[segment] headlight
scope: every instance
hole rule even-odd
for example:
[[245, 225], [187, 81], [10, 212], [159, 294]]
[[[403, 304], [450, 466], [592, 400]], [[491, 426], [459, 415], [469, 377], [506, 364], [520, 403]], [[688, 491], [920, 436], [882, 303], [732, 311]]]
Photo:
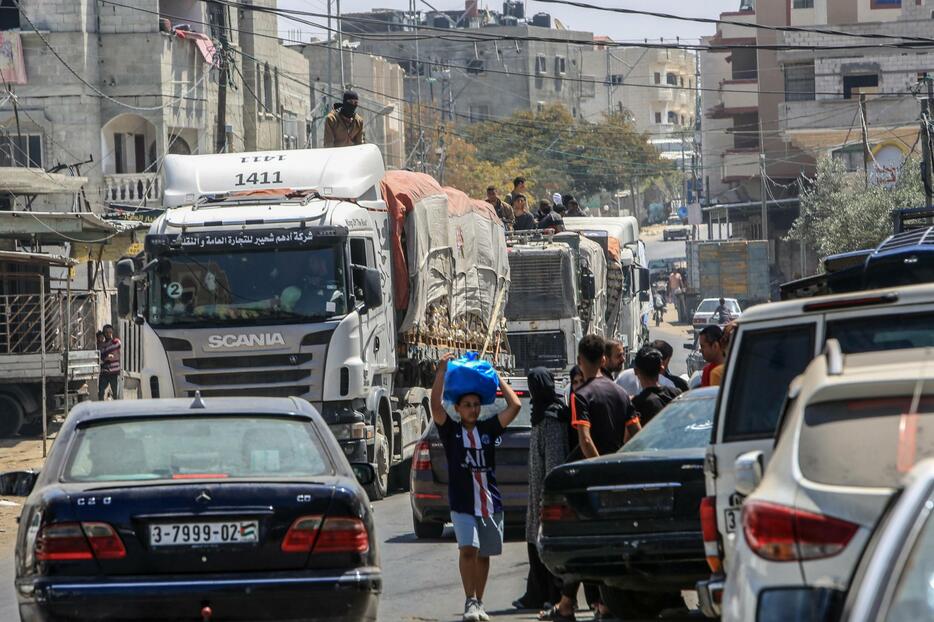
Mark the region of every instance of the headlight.
[[337, 424], [329, 426], [336, 439], [341, 440], [355, 440], [367, 438], [367, 426], [360, 422], [345, 424]]

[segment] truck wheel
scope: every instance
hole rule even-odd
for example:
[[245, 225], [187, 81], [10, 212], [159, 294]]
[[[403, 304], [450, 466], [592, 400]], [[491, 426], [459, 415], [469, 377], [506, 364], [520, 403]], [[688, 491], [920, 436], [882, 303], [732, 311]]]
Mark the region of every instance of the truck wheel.
[[367, 486], [366, 489], [370, 501], [376, 501], [385, 498], [388, 490], [389, 481], [390, 461], [391, 459], [389, 441], [385, 433], [383, 420], [381, 416], [377, 416], [376, 421], [376, 428], [374, 452], [374, 461], [376, 469], [376, 478], [373, 483]]
[[425, 522], [419, 521], [413, 511], [413, 517], [412, 515], [414, 532], [418, 539], [438, 539], [443, 535], [444, 523], [432, 522]]
[[606, 605], [614, 616], [622, 620], [655, 619], [666, 609], [683, 607], [683, 602], [679, 593], [675, 594], [660, 592], [633, 591], [601, 585], [599, 589], [602, 602]]
[[0, 437], [10, 437], [16, 434], [22, 425], [24, 417], [24, 411], [18, 399], [10, 395], [6, 394], [0, 393]]

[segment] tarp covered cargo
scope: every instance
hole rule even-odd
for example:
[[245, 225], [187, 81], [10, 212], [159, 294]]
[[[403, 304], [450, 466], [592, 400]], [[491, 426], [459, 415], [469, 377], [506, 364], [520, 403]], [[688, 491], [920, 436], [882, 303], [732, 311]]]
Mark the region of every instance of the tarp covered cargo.
[[475, 318], [487, 330], [493, 316], [498, 295], [508, 287], [509, 277], [504, 228], [491, 207], [452, 188], [443, 188], [427, 174], [404, 171], [388, 171], [381, 182], [382, 194], [389, 210], [392, 227], [392, 252], [394, 283], [398, 311], [406, 311], [399, 332], [436, 332], [438, 320], [449, 324]]

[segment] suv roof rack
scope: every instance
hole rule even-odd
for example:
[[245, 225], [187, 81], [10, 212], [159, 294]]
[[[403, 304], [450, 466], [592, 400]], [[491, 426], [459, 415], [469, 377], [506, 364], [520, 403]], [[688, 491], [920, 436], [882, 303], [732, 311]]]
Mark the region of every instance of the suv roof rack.
[[827, 360], [827, 375], [841, 375], [844, 370], [844, 360], [842, 350], [838, 340], [832, 338], [827, 340], [825, 345], [824, 354]]

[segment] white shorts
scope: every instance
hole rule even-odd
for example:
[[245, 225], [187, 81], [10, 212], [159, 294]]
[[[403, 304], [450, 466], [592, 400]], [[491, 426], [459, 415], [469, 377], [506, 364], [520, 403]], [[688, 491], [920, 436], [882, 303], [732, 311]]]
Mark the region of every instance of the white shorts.
[[487, 518], [451, 511], [451, 517], [457, 542], [459, 548], [471, 547], [478, 548], [480, 557], [488, 557], [502, 554], [504, 525], [502, 512], [498, 512]]

